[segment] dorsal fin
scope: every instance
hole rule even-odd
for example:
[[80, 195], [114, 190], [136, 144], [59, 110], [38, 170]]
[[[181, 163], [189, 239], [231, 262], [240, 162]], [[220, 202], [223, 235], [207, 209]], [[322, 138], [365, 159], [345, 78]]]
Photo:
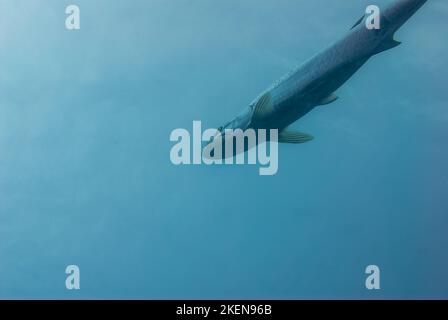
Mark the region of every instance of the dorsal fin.
[[254, 110], [254, 117], [258, 119], [265, 117], [268, 113], [270, 113], [272, 107], [271, 96], [271, 95], [269, 91], [262, 95], [255, 105]]
[[355, 28], [357, 26], [364, 20], [365, 16], [365, 13], [351, 28], [351, 30]]

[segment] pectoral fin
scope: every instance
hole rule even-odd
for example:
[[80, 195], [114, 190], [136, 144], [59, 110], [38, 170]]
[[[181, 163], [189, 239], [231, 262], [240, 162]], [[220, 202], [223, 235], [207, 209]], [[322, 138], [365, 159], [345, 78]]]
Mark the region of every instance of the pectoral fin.
[[268, 114], [271, 112], [272, 106], [271, 96], [270, 92], [265, 92], [267, 93], [263, 94], [257, 102], [254, 108], [254, 117], [258, 119], [263, 118]]
[[314, 137], [305, 133], [303, 133], [289, 129], [283, 129], [279, 134], [278, 141], [281, 143], [286, 143], [299, 144], [307, 142], [313, 139], [314, 139]]

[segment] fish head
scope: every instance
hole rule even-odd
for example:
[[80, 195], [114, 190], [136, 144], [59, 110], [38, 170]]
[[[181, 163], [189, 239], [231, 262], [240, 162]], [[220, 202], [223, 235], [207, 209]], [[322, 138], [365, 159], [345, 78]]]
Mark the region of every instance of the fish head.
[[225, 145], [226, 135], [227, 132], [227, 136], [232, 136], [232, 133], [236, 130], [240, 130], [243, 132], [251, 127], [252, 115], [252, 108], [248, 107], [241, 113], [230, 121], [225, 124], [221, 126], [217, 129], [215, 135], [209, 140], [211, 141], [206, 142], [205, 148], [212, 149], [216, 149], [220, 143], [222, 149]]
[[217, 129], [216, 133], [212, 140], [218, 138], [216, 137], [221, 137], [224, 141], [224, 138], [226, 130], [230, 130], [234, 131], [238, 129], [244, 131], [251, 127], [252, 117], [252, 107], [250, 106], [233, 119]]

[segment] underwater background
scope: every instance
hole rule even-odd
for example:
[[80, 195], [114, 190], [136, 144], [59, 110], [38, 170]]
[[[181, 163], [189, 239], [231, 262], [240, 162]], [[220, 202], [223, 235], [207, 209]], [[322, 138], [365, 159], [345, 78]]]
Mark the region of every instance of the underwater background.
[[[448, 298], [448, 180], [447, 31], [448, 1], [430, 0], [396, 35], [403, 45], [374, 57], [337, 92], [339, 100], [330, 105], [318, 107], [293, 126], [316, 137], [304, 145], [279, 145], [279, 170], [275, 176], [259, 176], [257, 166], [174, 166], [170, 160], [170, 132], [177, 128], [191, 129], [193, 120], [201, 120], [204, 127], [218, 127], [236, 115], [275, 80], [346, 34], [370, 4], [388, 4], [387, 0], [230, 0], [222, 1], [200, 0], [72, 0], [0, 0], [0, 298], [12, 298], [241, 299]], [[65, 8], [74, 3], [81, 9], [81, 30], [70, 31], [65, 28]], [[381, 290], [365, 289], [365, 266], [373, 264], [381, 268]], [[65, 289], [65, 268], [72, 263], [81, 269], [81, 290]]]

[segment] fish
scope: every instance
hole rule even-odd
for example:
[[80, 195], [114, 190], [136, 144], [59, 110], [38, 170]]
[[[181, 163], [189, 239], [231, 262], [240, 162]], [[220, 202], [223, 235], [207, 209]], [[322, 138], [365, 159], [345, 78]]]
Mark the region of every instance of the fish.
[[250, 103], [240, 114], [217, 130], [215, 135], [207, 144], [217, 141], [224, 144], [226, 131], [239, 129], [243, 131], [250, 129], [257, 130], [263, 129], [267, 130], [276, 129], [278, 133], [277, 139], [279, 143], [303, 144], [314, 139], [312, 135], [290, 128], [291, 125], [317, 107], [330, 104], [337, 100], [338, 96], [335, 92], [342, 86], [372, 57], [383, 52], [396, 47], [402, 43], [395, 39], [395, 34], [428, 0], [396, 0], [384, 9], [379, 8], [379, 28], [368, 28], [369, 16], [366, 12], [356, 22], [346, 35], [299, 66], [288, 73], [265, 90]]

